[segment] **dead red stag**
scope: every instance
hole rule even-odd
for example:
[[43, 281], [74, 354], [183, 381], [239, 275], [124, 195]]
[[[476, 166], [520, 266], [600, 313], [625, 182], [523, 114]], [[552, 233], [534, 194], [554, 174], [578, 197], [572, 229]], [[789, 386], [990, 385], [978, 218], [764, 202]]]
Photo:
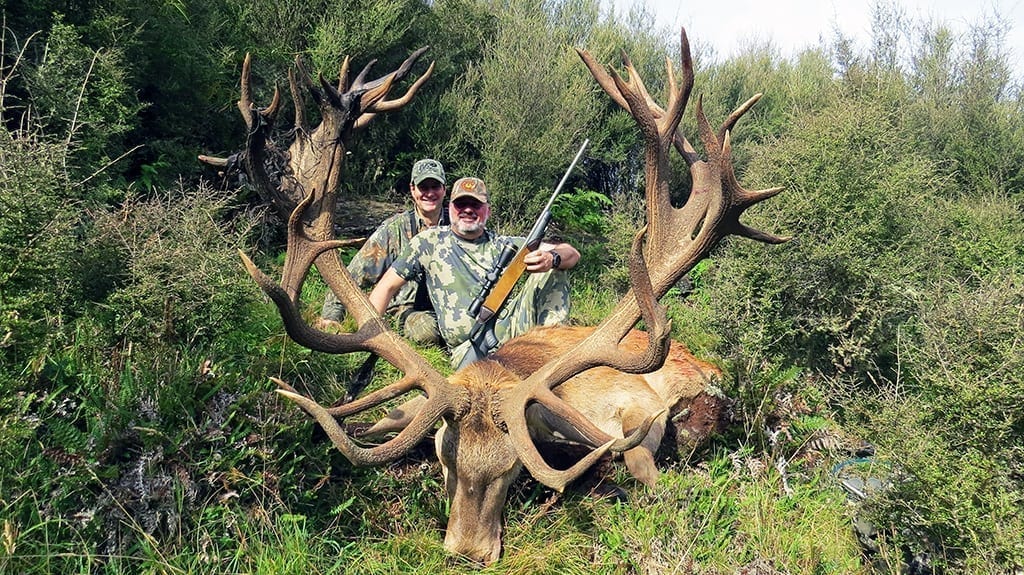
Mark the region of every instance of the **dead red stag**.
[[[328, 126], [328, 113], [339, 110], [329, 126], [335, 136], [305, 143], [318, 148], [310, 157], [293, 143], [292, 162], [304, 157], [316, 158], [309, 170], [326, 175], [293, 188], [306, 194], [289, 216], [287, 254], [281, 283], [274, 282], [242, 255], [250, 274], [278, 306], [288, 334], [298, 343], [328, 353], [371, 352], [385, 358], [404, 374], [399, 380], [338, 407], [327, 408], [279, 381], [279, 392], [314, 416], [340, 451], [355, 465], [378, 465], [400, 458], [437, 428], [435, 443], [451, 505], [445, 548], [484, 563], [494, 562], [500, 555], [502, 511], [508, 488], [523, 466], [541, 483], [560, 491], [608, 452], [622, 452], [632, 474], [649, 485], [658, 478], [653, 459], [669, 416], [695, 404], [721, 374], [716, 368], [693, 357], [681, 344], [669, 341], [669, 322], [657, 300], [728, 234], [770, 243], [786, 241], [738, 222], [745, 209], [780, 192], [781, 188], [750, 192], [740, 187], [733, 172], [729, 134], [737, 121], [758, 99], [756, 95], [729, 116], [717, 130], [711, 128], [698, 99], [696, 113], [699, 136], [707, 157], [702, 159], [678, 128], [693, 86], [693, 69], [685, 30], [681, 35], [681, 83], [668, 62], [668, 102], [664, 109], [652, 99], [628, 58], [623, 55], [626, 78], [597, 64], [585, 50], [578, 52], [602, 88], [635, 119], [644, 140], [647, 226], [635, 237], [630, 258], [630, 290], [597, 328], [543, 327], [505, 344], [498, 352], [445, 378], [383, 322], [337, 260], [331, 226], [338, 172], [350, 130], [364, 125], [375, 112], [396, 109], [407, 103], [426, 73], [402, 100], [386, 100], [387, 92], [419, 52], [395, 72], [373, 83], [353, 82], [351, 86], [307, 83], [326, 120], [314, 133]], [[314, 264], [359, 326], [354, 334], [337, 334], [320, 331], [303, 320], [298, 306], [302, 284]], [[414, 397], [373, 426], [365, 435], [393, 434], [377, 445], [354, 440], [338, 421], [416, 391]], [[593, 448], [568, 469], [556, 469], [543, 459], [535, 443], [555, 435]], [[674, 147], [690, 168], [692, 189], [685, 205], [676, 209], [669, 204], [669, 153]], [[247, 64], [243, 78], [242, 112], [251, 128], [258, 127], [247, 91]], [[253, 164], [260, 153], [251, 137], [248, 152]], [[632, 329], [643, 318], [647, 333]], [[257, 174], [255, 185], [273, 185]]]

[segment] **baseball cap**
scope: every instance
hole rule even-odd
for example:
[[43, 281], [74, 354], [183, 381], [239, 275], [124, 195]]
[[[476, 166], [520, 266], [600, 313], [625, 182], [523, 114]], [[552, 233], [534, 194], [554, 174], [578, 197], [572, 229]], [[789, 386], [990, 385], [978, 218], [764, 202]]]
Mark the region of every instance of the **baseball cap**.
[[435, 179], [445, 185], [445, 174], [442, 164], [436, 160], [430, 159], [422, 159], [415, 163], [412, 170], [412, 183], [417, 186], [424, 180], [430, 178]]
[[486, 186], [483, 181], [478, 178], [472, 177], [461, 178], [455, 182], [451, 194], [451, 202], [463, 197], [472, 197], [484, 204], [488, 204], [488, 192]]

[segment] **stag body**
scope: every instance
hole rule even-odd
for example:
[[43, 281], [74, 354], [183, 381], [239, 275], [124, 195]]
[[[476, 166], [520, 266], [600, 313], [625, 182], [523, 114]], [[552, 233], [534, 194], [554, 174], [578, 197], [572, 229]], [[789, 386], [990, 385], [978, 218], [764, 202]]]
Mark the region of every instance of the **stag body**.
[[[596, 328], [552, 326], [538, 328], [511, 340], [486, 359], [464, 367], [448, 379], [451, 384], [464, 390], [469, 399], [469, 411], [458, 419], [445, 419], [435, 436], [435, 447], [442, 469], [450, 510], [444, 548], [488, 565], [498, 558], [501, 550], [502, 512], [509, 487], [524, 467], [499, 415], [493, 407], [544, 363], [544, 358], [564, 353], [584, 340]], [[609, 436], [622, 439], [639, 429], [650, 428], [638, 446], [625, 450], [623, 456], [631, 475], [652, 487], [658, 478], [654, 457], [660, 445], [671, 414], [687, 417], [692, 404], [700, 398], [707, 398], [717, 406], [720, 400], [714, 388], [722, 375], [718, 368], [693, 356], [681, 343], [672, 342], [663, 368], [647, 374], [630, 374], [600, 366], [577, 375], [555, 389], [555, 394]], [[539, 442], [569, 442], [595, 447], [591, 440], [545, 406], [533, 403], [526, 412], [532, 438]], [[366, 432], [367, 436], [402, 430], [425, 404], [420, 396], [394, 410]], [[707, 437], [718, 425], [718, 417], [679, 423], [686, 426], [685, 433], [695, 441]], [[646, 345], [647, 335], [633, 330], [621, 345], [641, 350]], [[331, 425], [332, 436], [341, 430]]]
[[[623, 452], [623, 457], [631, 474], [646, 485], [653, 486], [658, 476], [654, 456], [662, 442], [670, 418], [676, 420], [678, 433], [688, 442], [698, 442], [713, 432], [720, 422], [718, 416], [698, 420], [690, 410], [692, 403], [699, 398], [713, 405], [712, 409], [717, 415], [724, 403], [718, 388], [722, 372], [715, 366], [697, 358], [681, 343], [671, 340], [664, 364], [659, 370], [643, 374], [629, 374], [606, 367], [595, 367], [576, 376], [554, 389], [554, 393], [606, 433], [622, 439], [642, 426], [647, 419], [656, 415], [646, 436], [638, 446]], [[560, 355], [575, 347], [595, 330], [591, 327], [547, 327], [536, 329], [510, 342], [489, 357], [524, 379], [541, 367], [547, 354]], [[585, 445], [586, 439], [541, 405], [533, 404], [528, 411], [531, 433], [539, 441], [563, 439]], [[646, 345], [647, 335], [634, 329], [619, 345], [639, 353]]]

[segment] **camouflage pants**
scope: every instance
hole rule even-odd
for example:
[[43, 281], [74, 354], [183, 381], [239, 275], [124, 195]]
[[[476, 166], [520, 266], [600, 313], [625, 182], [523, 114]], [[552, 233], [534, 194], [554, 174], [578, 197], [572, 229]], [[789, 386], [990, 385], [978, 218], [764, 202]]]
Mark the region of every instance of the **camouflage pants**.
[[[433, 310], [417, 310], [412, 305], [402, 306], [387, 310], [397, 316], [401, 332], [412, 342], [422, 345], [442, 345], [442, 339], [438, 327], [437, 317]], [[322, 318], [342, 323], [346, 315], [345, 307], [339, 302], [332, 292], [328, 289], [321, 313]]]
[[[536, 274], [529, 274], [525, 283], [518, 296], [508, 302], [499, 314], [495, 324], [494, 332], [500, 344], [525, 333], [534, 327], [564, 324], [569, 320], [570, 310], [568, 274], [562, 270]], [[458, 367], [469, 350], [471, 343], [467, 340], [452, 348], [451, 365]]]
[[442, 345], [442, 340], [435, 311], [429, 310], [416, 310], [410, 307], [399, 313], [398, 315], [403, 334], [412, 342], [422, 345]]
[[324, 301], [321, 312], [321, 317], [326, 320], [330, 320], [340, 323], [343, 321], [346, 314], [346, 309], [340, 302], [332, 291], [329, 288], [326, 292]]

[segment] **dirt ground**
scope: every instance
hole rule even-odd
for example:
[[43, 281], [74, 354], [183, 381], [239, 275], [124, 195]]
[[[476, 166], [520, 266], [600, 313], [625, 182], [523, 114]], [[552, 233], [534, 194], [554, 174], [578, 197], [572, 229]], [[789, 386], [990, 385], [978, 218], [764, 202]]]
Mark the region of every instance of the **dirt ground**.
[[337, 239], [367, 238], [383, 220], [408, 208], [403, 203], [376, 200], [356, 197], [357, 198], [339, 198], [335, 219], [335, 230]]

